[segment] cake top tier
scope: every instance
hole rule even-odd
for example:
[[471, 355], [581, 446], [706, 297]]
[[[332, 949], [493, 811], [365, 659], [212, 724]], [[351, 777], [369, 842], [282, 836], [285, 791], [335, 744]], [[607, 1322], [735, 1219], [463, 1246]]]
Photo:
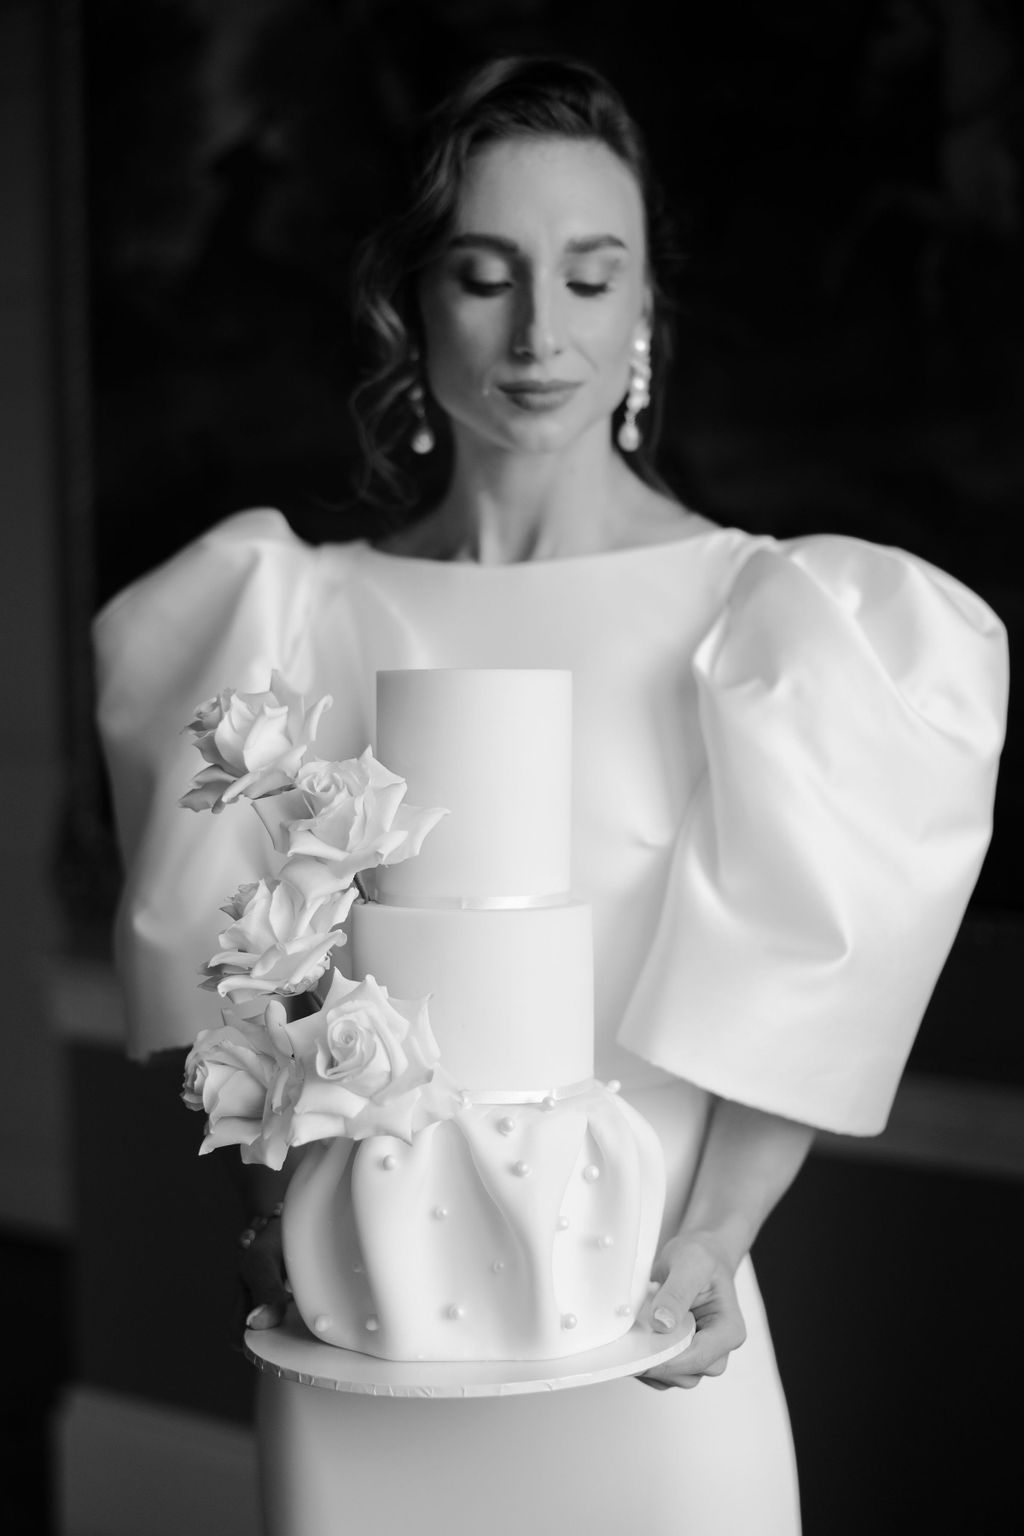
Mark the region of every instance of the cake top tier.
[[546, 903], [566, 898], [570, 884], [572, 681], [569, 670], [423, 669], [382, 671], [377, 674], [376, 756], [407, 781], [409, 804], [446, 807], [449, 812], [430, 833], [417, 857], [376, 872], [377, 899], [398, 904], [488, 905]]

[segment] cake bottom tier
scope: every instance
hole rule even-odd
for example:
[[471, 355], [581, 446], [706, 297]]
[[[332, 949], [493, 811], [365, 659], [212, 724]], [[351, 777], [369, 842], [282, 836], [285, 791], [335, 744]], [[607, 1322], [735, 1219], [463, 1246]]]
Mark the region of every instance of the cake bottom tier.
[[536, 1360], [563, 1358], [610, 1342], [628, 1331], [645, 1296], [665, 1203], [661, 1143], [646, 1121], [610, 1089], [594, 1083], [553, 1103], [470, 1103], [452, 1118], [419, 1131], [410, 1144], [390, 1136], [320, 1142], [307, 1150], [289, 1185], [282, 1214], [285, 1263], [296, 1304], [307, 1326], [325, 1342], [390, 1360]]

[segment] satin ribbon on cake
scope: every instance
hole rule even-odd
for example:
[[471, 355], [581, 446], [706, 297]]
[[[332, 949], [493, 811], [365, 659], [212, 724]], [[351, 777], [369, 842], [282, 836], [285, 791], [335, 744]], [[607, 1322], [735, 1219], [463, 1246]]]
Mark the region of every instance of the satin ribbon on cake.
[[428, 897], [420, 896], [413, 899], [404, 896], [400, 899], [384, 894], [375, 894], [371, 899], [380, 905], [413, 909], [468, 910], [504, 910], [544, 908], [566, 905], [573, 899], [571, 892], [560, 892], [543, 896]]
[[590, 1077], [571, 1084], [553, 1088], [533, 1089], [462, 1090], [463, 1105], [476, 1104], [504, 1105], [509, 1104], [542, 1104], [547, 1100], [556, 1103], [602, 1089], [610, 1093], [618, 1092], [618, 1085], [604, 1084], [595, 1078]]

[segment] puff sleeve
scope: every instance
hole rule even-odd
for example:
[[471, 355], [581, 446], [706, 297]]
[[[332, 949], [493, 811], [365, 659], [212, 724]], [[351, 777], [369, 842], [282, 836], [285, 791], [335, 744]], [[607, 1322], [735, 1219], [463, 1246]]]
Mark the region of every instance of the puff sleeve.
[[722, 1096], [840, 1133], [872, 1134], [882, 1130], [918, 1025], [957, 931], [988, 845], [998, 759], [1004, 733], [1007, 681], [1006, 636], [994, 612], [959, 583], [916, 557], [846, 538], [821, 537], [757, 547], [741, 569], [725, 608], [695, 652], [694, 667], [707, 769], [690, 803], [675, 847], [659, 923], [620, 1031], [620, 1042], [649, 1061]]
[[99, 730], [111, 787], [125, 876], [114, 931], [115, 962], [126, 1006], [129, 1055], [141, 1059], [160, 1049], [190, 1045], [198, 1029], [219, 1022], [219, 999], [198, 987], [200, 968], [215, 948], [219, 908], [243, 882], [269, 872], [270, 845], [257, 817], [242, 804], [215, 816], [184, 811], [177, 802], [201, 764], [186, 728], [196, 705], [226, 687], [252, 691], [267, 687], [271, 668], [279, 668], [301, 693], [327, 692], [316, 677], [309, 622], [316, 571], [316, 552], [296, 538], [279, 512], [259, 509], [229, 518], [114, 598], [95, 618], [93, 632]]

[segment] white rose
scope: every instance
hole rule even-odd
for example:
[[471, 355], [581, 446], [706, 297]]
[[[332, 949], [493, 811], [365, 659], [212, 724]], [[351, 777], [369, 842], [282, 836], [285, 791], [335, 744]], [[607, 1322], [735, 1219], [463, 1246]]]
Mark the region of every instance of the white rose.
[[343, 762], [318, 759], [306, 759], [296, 776], [296, 788], [302, 793], [307, 810], [307, 817], [314, 817], [350, 792], [352, 759]]
[[201, 1031], [186, 1059], [181, 1097], [190, 1109], [207, 1113], [206, 1133], [199, 1151], [202, 1155], [223, 1146], [239, 1145], [243, 1162], [264, 1164], [280, 1170], [291, 1144], [292, 1114], [301, 1079], [284, 1022], [284, 1008], [278, 1002], [268, 1004], [264, 1021], [244, 1017], [237, 1010], [225, 1009], [221, 1027]]
[[206, 966], [204, 986], [237, 1003], [262, 995], [289, 995], [311, 989], [326, 971], [333, 949], [347, 941], [341, 927], [357, 894], [354, 888], [333, 891], [321, 898], [310, 901], [283, 877], [241, 886], [224, 910], [233, 921], [219, 936], [219, 951]]
[[242, 796], [251, 799], [275, 794], [291, 786], [311, 744], [323, 713], [332, 700], [326, 695], [308, 709], [302, 696], [291, 689], [280, 673], [273, 670], [269, 690], [247, 694], [228, 690], [198, 706], [188, 727], [193, 732], [196, 747], [209, 766], [198, 773], [179, 803], [189, 809], [221, 811], [223, 806]]
[[418, 853], [427, 834], [446, 813], [442, 808], [427, 809], [405, 805], [406, 781], [379, 764], [368, 747], [359, 758], [322, 766], [310, 777], [314, 795], [323, 804], [311, 817], [293, 821], [288, 828], [289, 876], [309, 897], [351, 882], [361, 870], [398, 863]]
[[459, 1094], [438, 1065], [439, 1051], [429, 1024], [426, 999], [396, 1000], [370, 976], [356, 983], [336, 973], [324, 1004], [318, 1012], [294, 1023], [291, 1032], [304, 1080], [295, 1102], [292, 1135], [294, 1144], [343, 1135], [358, 1140], [370, 1135], [391, 1134], [410, 1140], [414, 1132], [431, 1121], [449, 1117], [459, 1106]]

